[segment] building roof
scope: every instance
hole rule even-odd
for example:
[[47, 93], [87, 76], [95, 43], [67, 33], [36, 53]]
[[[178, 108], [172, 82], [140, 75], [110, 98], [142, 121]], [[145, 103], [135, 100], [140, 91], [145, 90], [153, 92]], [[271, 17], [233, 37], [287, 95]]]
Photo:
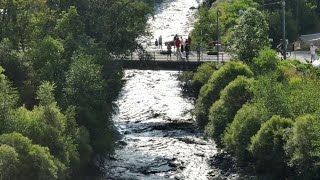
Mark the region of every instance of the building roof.
[[299, 38], [299, 40], [304, 43], [310, 43], [316, 41], [320, 41], [320, 33], [315, 33], [317, 34], [313, 34], [301, 35]]

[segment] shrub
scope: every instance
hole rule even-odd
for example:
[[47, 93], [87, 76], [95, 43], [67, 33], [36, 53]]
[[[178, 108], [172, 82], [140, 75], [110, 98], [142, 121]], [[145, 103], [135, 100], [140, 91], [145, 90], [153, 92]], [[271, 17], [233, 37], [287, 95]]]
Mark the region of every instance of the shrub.
[[208, 62], [210, 63], [205, 63], [198, 67], [196, 72], [194, 74], [192, 80], [192, 84], [195, 89], [198, 95], [200, 89], [203, 85], [207, 83], [214, 71], [218, 70], [221, 66], [221, 64], [220, 63], [212, 62]]
[[285, 147], [287, 153], [290, 158], [290, 165], [296, 168], [299, 176], [303, 179], [319, 178], [320, 176], [320, 133], [319, 135], [320, 129], [320, 120], [319, 116], [307, 114], [298, 117], [295, 122], [291, 133], [288, 141]]
[[220, 91], [223, 89], [232, 81], [239, 75], [242, 75], [250, 77], [254, 75], [248, 66], [240, 62], [230, 62], [225, 65], [218, 70], [213, 73], [209, 80], [207, 84], [206, 84], [201, 88], [199, 96], [196, 103], [195, 111], [196, 119], [198, 123], [199, 126], [203, 128], [207, 123], [208, 121], [208, 115], [209, 109], [215, 101], [219, 99]]
[[285, 137], [287, 128], [292, 127], [293, 123], [291, 119], [283, 118], [279, 116], [273, 116], [271, 119], [264, 123], [256, 135], [251, 138], [251, 144], [249, 149], [256, 161], [257, 166], [258, 170], [263, 170], [273, 172], [276, 174], [283, 173], [286, 168], [286, 162], [287, 160], [284, 149], [285, 142], [284, 137]]
[[235, 80], [229, 83], [221, 92], [221, 99], [215, 102], [210, 109], [209, 118], [209, 122], [206, 128], [206, 133], [210, 136], [218, 140], [217, 142], [219, 143], [222, 134], [228, 123], [232, 122], [233, 119], [236, 113], [246, 102], [252, 98], [253, 93], [251, 89], [253, 84], [253, 80], [243, 76], [238, 76]]
[[231, 124], [229, 124], [224, 133], [223, 139], [223, 143], [227, 151], [235, 155], [240, 161], [249, 158], [249, 153], [248, 148], [251, 143], [250, 138], [258, 132], [260, 128], [262, 123], [266, 121], [267, 118], [265, 113], [266, 109], [256, 104], [246, 104], [236, 114], [234, 119]]
[[15, 174], [11, 174], [11, 177], [15, 177], [17, 179], [24, 179], [28, 180], [39, 179], [66, 179], [65, 175], [66, 169], [64, 165], [58, 160], [53, 157], [50, 153], [48, 148], [33, 144], [31, 140], [25, 137], [18, 133], [13, 133], [9, 134], [2, 134], [0, 137], [0, 144], [5, 144], [7, 148], [5, 150], [2, 145], [0, 155], [8, 156], [3, 153], [10, 153], [15, 156], [19, 159], [19, 161], [15, 160], [14, 162], [17, 169], [12, 169], [10, 170], [17, 173]]
[[279, 57], [277, 57], [276, 52], [270, 48], [269, 47], [265, 47], [264, 49], [259, 52], [259, 56], [253, 59], [253, 61], [252, 70], [258, 75], [268, 73], [268, 72], [276, 70], [280, 61]]

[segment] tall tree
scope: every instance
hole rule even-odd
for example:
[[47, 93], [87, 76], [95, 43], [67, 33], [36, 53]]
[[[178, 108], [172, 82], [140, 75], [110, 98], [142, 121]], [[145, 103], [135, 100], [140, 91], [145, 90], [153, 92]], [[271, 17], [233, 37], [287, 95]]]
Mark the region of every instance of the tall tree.
[[262, 13], [256, 9], [250, 8], [239, 18], [237, 26], [235, 26], [230, 39], [232, 46], [232, 51], [238, 60], [249, 62], [251, 62], [253, 58], [257, 56], [264, 47], [269, 45], [268, 29], [268, 25]]

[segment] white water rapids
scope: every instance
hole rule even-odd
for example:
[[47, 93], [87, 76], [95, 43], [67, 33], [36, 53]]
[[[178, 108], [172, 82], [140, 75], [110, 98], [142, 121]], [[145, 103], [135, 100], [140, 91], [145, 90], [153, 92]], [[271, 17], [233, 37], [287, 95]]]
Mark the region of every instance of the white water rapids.
[[[177, 78], [179, 72], [175, 71], [159, 71], [125, 70], [125, 77], [126, 83], [121, 92], [117, 103], [119, 110], [113, 117], [116, 126], [123, 136], [120, 142], [121, 146], [117, 148], [114, 155], [106, 160], [105, 169], [105, 175], [101, 179], [134, 180], [182, 179], [191, 180], [201, 180], [221, 178], [230, 179], [237, 179], [238, 175], [230, 173], [226, 175], [218, 168], [211, 167], [209, 162], [210, 158], [219, 152], [213, 141], [205, 140], [201, 131], [196, 126], [192, 114], [194, 107], [193, 101], [183, 97]], [[190, 7], [198, 7], [202, 0], [165, 0], [157, 4], [154, 18], [149, 21], [153, 35], [153, 39], [157, 38], [162, 35], [163, 41], [170, 40], [174, 34], [186, 35], [190, 32], [194, 14], [197, 10], [191, 10]]]

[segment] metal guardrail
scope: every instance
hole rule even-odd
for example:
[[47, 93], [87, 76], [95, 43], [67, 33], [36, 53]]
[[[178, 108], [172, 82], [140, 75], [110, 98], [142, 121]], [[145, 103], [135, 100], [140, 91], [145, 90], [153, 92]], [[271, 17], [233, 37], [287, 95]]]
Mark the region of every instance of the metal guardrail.
[[[163, 51], [159, 50], [153, 50], [138, 52], [134, 52], [129, 56], [127, 56], [126, 60], [144, 60], [163, 61], [187, 61], [186, 57], [185, 52], [181, 53], [173, 52], [171, 53], [171, 57], [170, 59], [170, 55], [166, 53], [168, 51]], [[204, 52], [200, 53], [200, 57], [198, 60], [198, 56], [196, 51], [190, 51], [188, 61], [218, 61], [217, 55], [208, 54]], [[228, 61], [230, 60], [230, 56], [229, 54], [224, 52], [220, 52], [219, 55], [219, 60], [222, 61]]]

